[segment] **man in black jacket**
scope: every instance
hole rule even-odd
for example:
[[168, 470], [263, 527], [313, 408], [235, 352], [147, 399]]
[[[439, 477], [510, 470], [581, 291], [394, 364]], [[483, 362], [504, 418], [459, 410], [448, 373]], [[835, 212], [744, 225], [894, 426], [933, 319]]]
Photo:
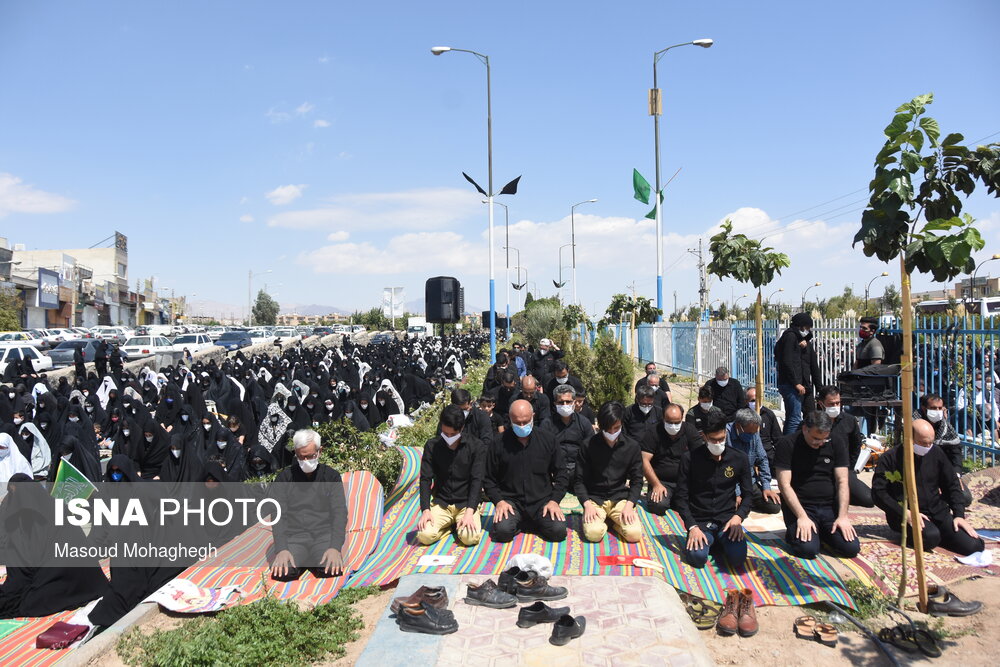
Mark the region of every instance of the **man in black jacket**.
[[840, 437], [847, 443], [848, 453], [848, 475], [850, 494], [850, 505], [869, 508], [874, 507], [871, 489], [859, 479], [855, 466], [861, 452], [864, 440], [862, 436], [857, 418], [844, 412], [841, 405], [841, 397], [839, 389], [834, 386], [824, 386], [819, 389], [817, 395], [817, 409], [825, 412], [834, 422], [833, 429], [831, 433], [832, 437]]
[[944, 399], [940, 395], [931, 393], [921, 396], [919, 410], [914, 413], [914, 419], [925, 419], [933, 425], [935, 433], [934, 444], [944, 452], [951, 463], [962, 490], [964, 500], [966, 507], [972, 503], [971, 491], [960, 481], [964, 463], [964, 453], [961, 440], [949, 421], [947, 409], [944, 404]]
[[798, 431], [803, 414], [814, 410], [813, 388], [822, 383], [815, 350], [812, 340], [812, 319], [807, 313], [798, 313], [792, 317], [791, 326], [782, 333], [775, 345], [774, 353], [777, 366], [777, 388], [783, 399], [785, 408], [784, 436], [790, 435]]
[[270, 494], [281, 506], [281, 520], [272, 526], [275, 556], [271, 568], [272, 578], [281, 581], [292, 581], [298, 579], [306, 568], [316, 577], [338, 576], [343, 569], [342, 550], [346, 534], [347, 508], [340, 472], [319, 462], [321, 443], [320, 435], [310, 428], [296, 432], [293, 438], [295, 464], [281, 471], [270, 487]]
[[487, 445], [493, 441], [493, 430], [490, 416], [473, 405], [472, 397], [469, 390], [458, 388], [451, 391], [451, 402], [461, 410], [465, 421], [463, 430], [468, 432], [479, 441]]
[[485, 472], [487, 446], [471, 434], [461, 408], [453, 404], [444, 408], [439, 419], [438, 434], [426, 442], [423, 453], [419, 480], [421, 512], [416, 540], [425, 546], [435, 543], [455, 528], [457, 541], [466, 546], [473, 546], [479, 543], [482, 533], [479, 504]]
[[747, 406], [747, 401], [744, 390], [739, 381], [731, 377], [728, 368], [720, 365], [716, 370], [714, 379], [704, 384], [704, 388], [708, 388], [712, 393], [714, 407], [722, 411], [728, 424], [734, 420], [736, 411]]
[[626, 409], [623, 420], [625, 432], [631, 439], [640, 440], [645, 432], [655, 424], [660, 422], [661, 409], [657, 409], [655, 402], [654, 391], [650, 386], [641, 386], [636, 391], [635, 402]]
[[565, 516], [559, 506], [567, 490], [566, 467], [561, 448], [552, 435], [539, 428], [535, 428], [531, 404], [524, 400], [517, 400], [511, 406], [509, 415], [511, 426], [489, 451], [484, 486], [487, 496], [496, 507], [491, 537], [494, 542], [508, 542], [527, 527], [531, 527], [546, 541], [563, 542], [567, 537]]
[[529, 374], [533, 375], [543, 387], [553, 376], [553, 367], [555, 362], [564, 356], [564, 352], [548, 338], [544, 338], [539, 341], [539, 348], [530, 356], [527, 370]]
[[720, 410], [712, 409], [706, 421], [702, 435], [706, 445], [683, 454], [680, 463], [675, 504], [688, 532], [683, 553], [691, 567], [704, 568], [713, 544], [719, 543], [731, 567], [741, 571], [745, 563], [747, 548], [744, 530], [742, 524], [751, 510], [749, 501], [736, 506], [736, 487], [751, 488], [752, 480], [747, 455], [727, 445], [726, 419]]
[[670, 509], [674, 500], [681, 458], [686, 452], [694, 450], [704, 444], [700, 433], [694, 426], [683, 419], [683, 409], [677, 404], [668, 404], [662, 412], [662, 423], [646, 431], [641, 441], [644, 474], [650, 488], [646, 498], [646, 511], [662, 516]]
[[[935, 438], [934, 427], [927, 421], [920, 419], [913, 421], [914, 466], [919, 507], [922, 518], [922, 541], [924, 550], [932, 550], [939, 545], [962, 556], [983, 551], [985, 547], [984, 541], [964, 518], [965, 505], [960, 486], [945, 452], [934, 444]], [[902, 446], [898, 446], [881, 455], [873, 479], [873, 493], [876, 505], [885, 512], [887, 523], [892, 531], [901, 532], [903, 521], [910, 522], [910, 512], [903, 516], [901, 503], [903, 496], [902, 472], [904, 451]], [[908, 531], [908, 543], [912, 546], [912, 531]]]
[[568, 488], [572, 488], [575, 482], [577, 461], [580, 447], [593, 436], [594, 430], [590, 422], [580, 413], [575, 411], [575, 391], [571, 385], [561, 385], [555, 389], [553, 414], [551, 419], [541, 422], [539, 428], [553, 435], [562, 448], [568, 477]]
[[639, 444], [625, 433], [622, 425], [623, 407], [619, 402], [607, 402], [598, 411], [599, 433], [595, 434], [581, 447], [579, 455], [579, 473], [576, 478], [574, 490], [584, 509], [582, 533], [585, 540], [591, 542], [601, 542], [607, 533], [609, 521], [624, 541], [634, 543], [641, 539], [642, 531], [636, 509], [641, 492], [643, 475]]
[[546, 384], [544, 388], [544, 393], [550, 400], [554, 400], [554, 390], [558, 387], [564, 385], [571, 386], [574, 390], [578, 392], [583, 390], [583, 384], [578, 378], [570, 374], [568, 365], [563, 360], [558, 360], [553, 365], [553, 376]]

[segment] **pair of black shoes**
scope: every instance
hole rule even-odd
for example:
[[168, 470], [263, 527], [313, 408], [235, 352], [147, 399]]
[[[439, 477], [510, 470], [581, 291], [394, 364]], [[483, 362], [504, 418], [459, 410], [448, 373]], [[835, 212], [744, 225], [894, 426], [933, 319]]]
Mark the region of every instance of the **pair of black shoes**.
[[550, 586], [546, 578], [529, 571], [523, 571], [515, 567], [501, 574], [497, 585], [491, 579], [478, 585], [469, 584], [466, 603], [500, 609], [513, 607], [519, 602], [533, 602], [533, 604], [520, 608], [517, 623], [518, 627], [529, 628], [540, 623], [555, 623], [549, 641], [555, 645], [564, 645], [572, 639], [580, 637], [584, 633], [586, 622], [584, 617], [573, 617], [569, 615], [569, 607], [550, 608], [542, 600], [553, 601], [565, 598], [568, 593], [565, 587]]
[[458, 624], [453, 612], [445, 608], [438, 608], [431, 602], [424, 600], [415, 605], [401, 605], [396, 613], [396, 621], [401, 631], [435, 635], [444, 635], [453, 633], [458, 630]]

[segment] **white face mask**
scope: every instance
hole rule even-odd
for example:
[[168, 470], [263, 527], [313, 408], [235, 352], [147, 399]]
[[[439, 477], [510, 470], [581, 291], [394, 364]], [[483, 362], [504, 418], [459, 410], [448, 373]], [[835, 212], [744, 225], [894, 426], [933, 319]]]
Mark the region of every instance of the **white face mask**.
[[563, 385], [567, 383], [568, 381], [568, 377], [557, 377], [556, 380], [558, 384]]
[[351, 419], [353, 416], [353, 412], [345, 412], [345, 416], [347, 419]]
[[706, 411], [706, 412], [712, 409], [714, 405], [714, 402], [701, 402], [699, 404], [702, 410]]
[[384, 399], [380, 399], [379, 398], [378, 403], [380, 406], [384, 406], [386, 402]]
[[465, 418], [469, 418], [468, 417], [471, 412], [471, 410], [463, 410], [463, 414]]
[[841, 406], [831, 406], [825, 408], [825, 413], [833, 419], [836, 419], [841, 413]]
[[452, 436], [445, 435], [442, 431], [440, 434], [441, 437], [448, 446], [454, 445], [461, 437], [461, 433], [458, 433]]
[[80, 422], [79, 421], [79, 417], [69, 417], [68, 420], [69, 422], [74, 423]]
[[798, 329], [797, 332], [798, 333], [800, 337], [805, 337], [811, 332], [807, 329]]
[[914, 443], [913, 448], [915, 455], [920, 456], [924, 456], [932, 449], [933, 445], [924, 447]]
[[748, 401], [748, 405], [749, 409], [756, 411], [756, 402], [754, 401]]
[[544, 356], [548, 354], [548, 350], [546, 349], [540, 349], [539, 353], [540, 353], [541, 356]]
[[683, 425], [682, 423], [674, 424], [668, 423], [664, 423], [664, 428], [667, 433], [672, 436], [675, 436], [680, 433]]
[[217, 447], [220, 449], [225, 449], [228, 444], [228, 441], [222, 440], [224, 441], [216, 441]]
[[616, 442], [619, 437], [621, 433], [621, 428], [618, 431], [611, 433], [602, 430], [602, 433], [606, 440], [610, 442]]
[[317, 469], [319, 462], [318, 456], [317, 458], [305, 460], [297, 459], [298, 464], [303, 472], [307, 473], [313, 473]]
[[944, 410], [943, 409], [939, 410], [927, 410], [927, 419], [933, 423], [937, 423], [943, 420], [944, 416]]
[[154, 436], [150, 435], [151, 436], [145, 436], [145, 440], [150, 443], [154, 441]]
[[171, 455], [175, 458], [180, 458], [181, 452], [181, 450], [177, 449], [171, 449], [170, 451]]
[[15, 425], [19, 425], [23, 423], [23, 418], [15, 418], [14, 417], [13, 422]]
[[125, 429], [124, 428], [122, 432], [123, 436], [128, 437], [130, 434], [130, 430]]
[[206, 432], [210, 430], [212, 426], [211, 422], [206, 424], [203, 424], [203, 427]]
[[185, 414], [183, 414], [182, 413], [181, 418], [183, 422], [187, 422], [189, 419], [189, 415]]
[[652, 409], [653, 405], [639, 405], [639, 407], [640, 411], [644, 414], [649, 414]]
[[714, 456], [721, 456], [726, 448], [725, 442], [721, 443], [706, 443], [709, 452]]
[[2, 447], [4, 448], [0, 448], [0, 460], [6, 459], [10, 454], [10, 449], [6, 447]]
[[729, 382], [729, 378], [722, 380], [716, 380], [716, 382], [719, 387], [723, 387], [727, 386]]
[[574, 410], [574, 405], [570, 404], [569, 405], [561, 404], [556, 406], [557, 413], [563, 417], [568, 417], [573, 414]]

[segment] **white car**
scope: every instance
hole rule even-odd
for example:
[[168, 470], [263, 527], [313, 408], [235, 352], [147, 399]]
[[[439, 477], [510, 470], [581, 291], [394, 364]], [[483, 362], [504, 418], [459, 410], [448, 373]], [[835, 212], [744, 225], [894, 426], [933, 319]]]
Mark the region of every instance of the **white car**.
[[16, 331], [12, 332], [4, 332], [0, 333], [0, 346], [18, 346], [29, 345], [38, 349], [44, 349], [48, 347], [43, 338], [39, 337], [30, 331]]
[[284, 339], [297, 337], [298, 335], [294, 328], [279, 328], [274, 331], [274, 336], [278, 338], [282, 338]]
[[69, 329], [63, 328], [51, 328], [42, 330], [46, 334], [44, 339], [49, 347], [54, 347], [60, 343], [65, 341], [81, 339], [81, 335]]
[[225, 327], [221, 326], [211, 326], [206, 328], [206, 332], [209, 336], [212, 341], [217, 341], [220, 336], [226, 331]]
[[208, 335], [191, 333], [178, 336], [173, 341], [173, 345], [174, 351], [182, 351], [187, 350], [192, 354], [213, 347], [214, 344]]
[[366, 333], [368, 331], [364, 325], [351, 325], [351, 333], [356, 334], [362, 333]]
[[133, 335], [126, 327], [99, 326], [92, 329], [93, 338], [101, 339], [120, 344], [124, 342]]
[[0, 375], [5, 372], [8, 364], [13, 361], [19, 361], [23, 359], [30, 359], [35, 371], [39, 372], [52, 369], [53, 363], [51, 359], [47, 356], [41, 355], [36, 348], [29, 345], [12, 345], [0, 347]]
[[159, 353], [167, 353], [175, 351], [174, 346], [165, 338], [161, 336], [139, 336], [130, 338], [120, 348], [126, 352], [131, 359], [149, 356]]
[[253, 329], [248, 332], [254, 345], [273, 342], [274, 336], [270, 334], [264, 329]]

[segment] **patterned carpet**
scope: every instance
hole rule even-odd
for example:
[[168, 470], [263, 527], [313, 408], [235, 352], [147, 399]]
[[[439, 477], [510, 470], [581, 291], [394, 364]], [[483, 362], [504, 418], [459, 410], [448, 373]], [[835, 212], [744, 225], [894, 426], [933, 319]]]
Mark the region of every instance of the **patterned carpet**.
[[[851, 507], [851, 518], [862, 539], [862, 551], [856, 559], [845, 562], [860, 579], [895, 596], [902, 569], [898, 534], [894, 535], [887, 525], [882, 510]], [[993, 468], [967, 475], [963, 479], [973, 496], [973, 503], [967, 510], [966, 517], [976, 530], [1000, 530], [1000, 468]], [[955, 560], [955, 553], [939, 548], [924, 554], [926, 576], [930, 583], [949, 584], [976, 576], [1000, 576], [1000, 544], [986, 540], [987, 549], [993, 552], [994, 565], [984, 568], [966, 566]], [[908, 596], [917, 596], [915, 563], [912, 550], [908, 550]]]
[[[757, 605], [796, 605], [828, 599], [853, 607], [853, 603], [837, 573], [822, 559], [807, 561], [790, 556], [776, 543], [759, 541], [752, 534], [748, 536], [749, 552], [746, 572], [736, 573], [725, 563], [721, 568], [713, 558], [701, 571], [690, 567], [681, 559], [681, 542], [686, 534], [675, 513], [660, 517], [638, 510], [645, 536], [636, 544], [625, 543], [612, 534], [599, 543], [587, 543], [580, 536], [581, 516], [578, 503], [574, 513], [568, 515], [568, 533], [566, 542], [551, 543], [529, 534], [518, 535], [510, 544], [493, 543], [486, 534], [478, 546], [467, 548], [457, 544], [451, 535], [428, 547], [420, 546], [414, 539], [419, 512], [419, 493], [417, 480], [421, 450], [403, 447], [404, 469], [397, 489], [387, 502], [388, 509], [378, 547], [348, 582], [347, 586], [387, 585], [410, 573], [467, 574], [495, 575], [501, 572], [508, 559], [517, 553], [531, 553], [546, 556], [554, 563], [554, 573], [561, 575], [659, 576], [673, 587], [705, 598], [723, 601], [726, 588], [747, 587], [754, 591]], [[597, 556], [628, 554], [650, 559], [664, 566], [664, 572], [627, 566], [600, 566]], [[456, 556], [454, 564], [434, 567], [419, 567], [416, 562], [425, 554]], [[487, 532], [492, 524], [493, 506], [487, 502], [483, 507], [484, 528]]]

